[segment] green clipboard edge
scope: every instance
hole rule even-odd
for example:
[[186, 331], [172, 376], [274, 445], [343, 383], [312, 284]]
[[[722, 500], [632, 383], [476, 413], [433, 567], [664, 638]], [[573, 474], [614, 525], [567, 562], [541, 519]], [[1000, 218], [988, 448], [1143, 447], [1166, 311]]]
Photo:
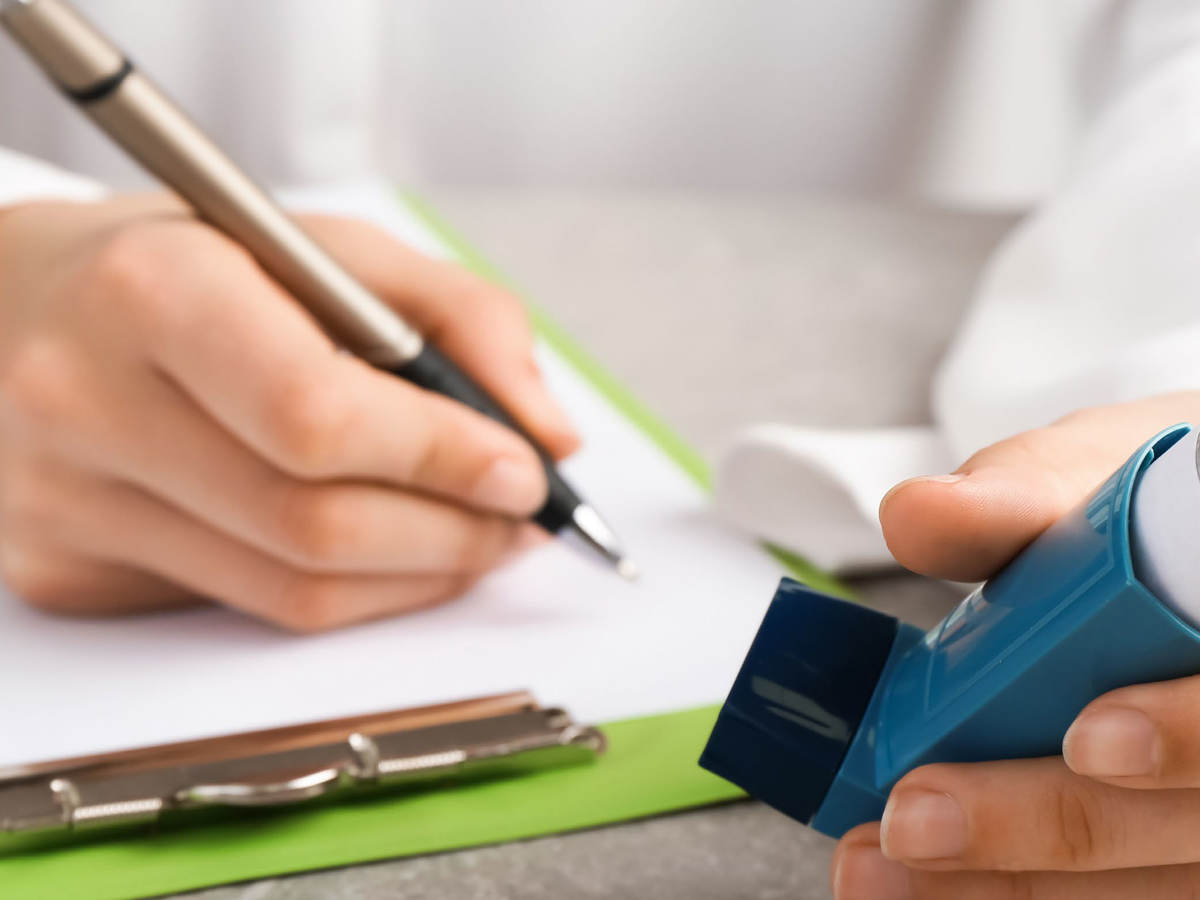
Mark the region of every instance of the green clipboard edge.
[[[694, 765], [717, 714], [715, 706], [622, 721], [603, 726], [611, 747], [600, 763], [536, 772], [514, 779], [460, 784], [452, 790], [381, 795], [339, 804], [256, 812], [235, 819], [76, 843], [39, 851], [0, 853], [0, 895], [7, 900], [128, 900], [271, 876], [510, 841], [616, 823], [741, 798], [741, 790]], [[535, 331], [705, 489], [710, 487], [709, 470], [701, 457], [658, 419], [538, 308], [529, 306]], [[401, 200], [472, 272], [507, 287], [510, 283], [418, 199], [402, 193]], [[851, 597], [847, 587], [796, 555], [768, 547], [793, 574], [818, 588]]]
[[429, 790], [285, 810], [255, 811], [230, 821], [193, 825], [0, 858], [0, 895], [7, 900], [125, 900], [277, 875], [510, 841], [581, 829], [731, 800], [742, 796], [740, 790], [694, 765], [715, 718], [715, 708], [705, 708], [620, 722], [604, 727], [611, 747], [601, 762], [535, 772], [516, 778], [464, 783], [449, 791]]

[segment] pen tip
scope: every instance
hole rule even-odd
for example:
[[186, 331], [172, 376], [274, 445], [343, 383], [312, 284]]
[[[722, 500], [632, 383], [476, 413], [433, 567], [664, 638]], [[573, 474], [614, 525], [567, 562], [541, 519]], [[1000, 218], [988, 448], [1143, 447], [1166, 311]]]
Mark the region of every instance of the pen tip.
[[621, 577], [631, 582], [636, 580], [640, 575], [640, 569], [624, 552], [612, 530], [592, 507], [585, 504], [579, 504], [574, 511], [572, 518], [575, 531], [583, 538], [585, 542], [607, 559]]
[[632, 582], [637, 581], [641, 574], [641, 571], [637, 564], [627, 557], [623, 557], [617, 562], [616, 567], [618, 574], [628, 581]]

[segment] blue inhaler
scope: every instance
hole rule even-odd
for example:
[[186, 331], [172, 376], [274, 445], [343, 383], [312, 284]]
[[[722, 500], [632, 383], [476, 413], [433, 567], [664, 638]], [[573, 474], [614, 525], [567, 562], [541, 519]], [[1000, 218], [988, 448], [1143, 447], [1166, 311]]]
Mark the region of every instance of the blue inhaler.
[[1057, 755], [1066, 730], [1088, 701], [1116, 687], [1200, 674], [1200, 557], [1194, 532], [1200, 518], [1197, 434], [1183, 424], [1164, 431], [1145, 445], [1076, 509], [1062, 518], [927, 633], [882, 613], [808, 589], [787, 578], [781, 583], [714, 727], [699, 764], [791, 816], [834, 838], [860, 823], [880, 819], [890, 788], [909, 770], [931, 762], [962, 762]]

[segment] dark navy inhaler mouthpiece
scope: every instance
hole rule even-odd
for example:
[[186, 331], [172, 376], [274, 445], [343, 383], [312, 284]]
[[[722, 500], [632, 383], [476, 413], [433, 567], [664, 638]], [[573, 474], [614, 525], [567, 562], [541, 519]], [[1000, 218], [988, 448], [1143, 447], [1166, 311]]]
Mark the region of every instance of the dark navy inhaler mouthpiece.
[[894, 618], [855, 604], [839, 601], [785, 578], [781, 583], [721, 712], [699, 764], [804, 823], [809, 821], [822, 803], [854, 738], [894, 642], [899, 624]]
[[932, 762], [963, 762], [1059, 754], [1064, 733], [1081, 709], [1098, 695], [1124, 685], [1177, 678], [1200, 672], [1200, 634], [1156, 598], [1134, 576], [1130, 557], [1129, 520], [1131, 497], [1140, 472], [1190, 430], [1178, 425], [1153, 438], [1078, 508], [1061, 519], [928, 633], [858, 604], [819, 593], [787, 578], [781, 583], [716, 722], [699, 764], [790, 816], [836, 838], [859, 823], [880, 819], [890, 788], [910, 769]]

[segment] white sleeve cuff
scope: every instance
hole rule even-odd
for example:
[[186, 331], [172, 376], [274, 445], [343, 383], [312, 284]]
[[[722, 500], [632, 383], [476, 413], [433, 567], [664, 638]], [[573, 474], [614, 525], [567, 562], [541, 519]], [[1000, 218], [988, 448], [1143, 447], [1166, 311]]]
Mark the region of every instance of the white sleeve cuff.
[[95, 201], [106, 195], [107, 189], [100, 183], [89, 178], [63, 170], [40, 160], [0, 147], [0, 206], [40, 199], [58, 199], [82, 201]]

